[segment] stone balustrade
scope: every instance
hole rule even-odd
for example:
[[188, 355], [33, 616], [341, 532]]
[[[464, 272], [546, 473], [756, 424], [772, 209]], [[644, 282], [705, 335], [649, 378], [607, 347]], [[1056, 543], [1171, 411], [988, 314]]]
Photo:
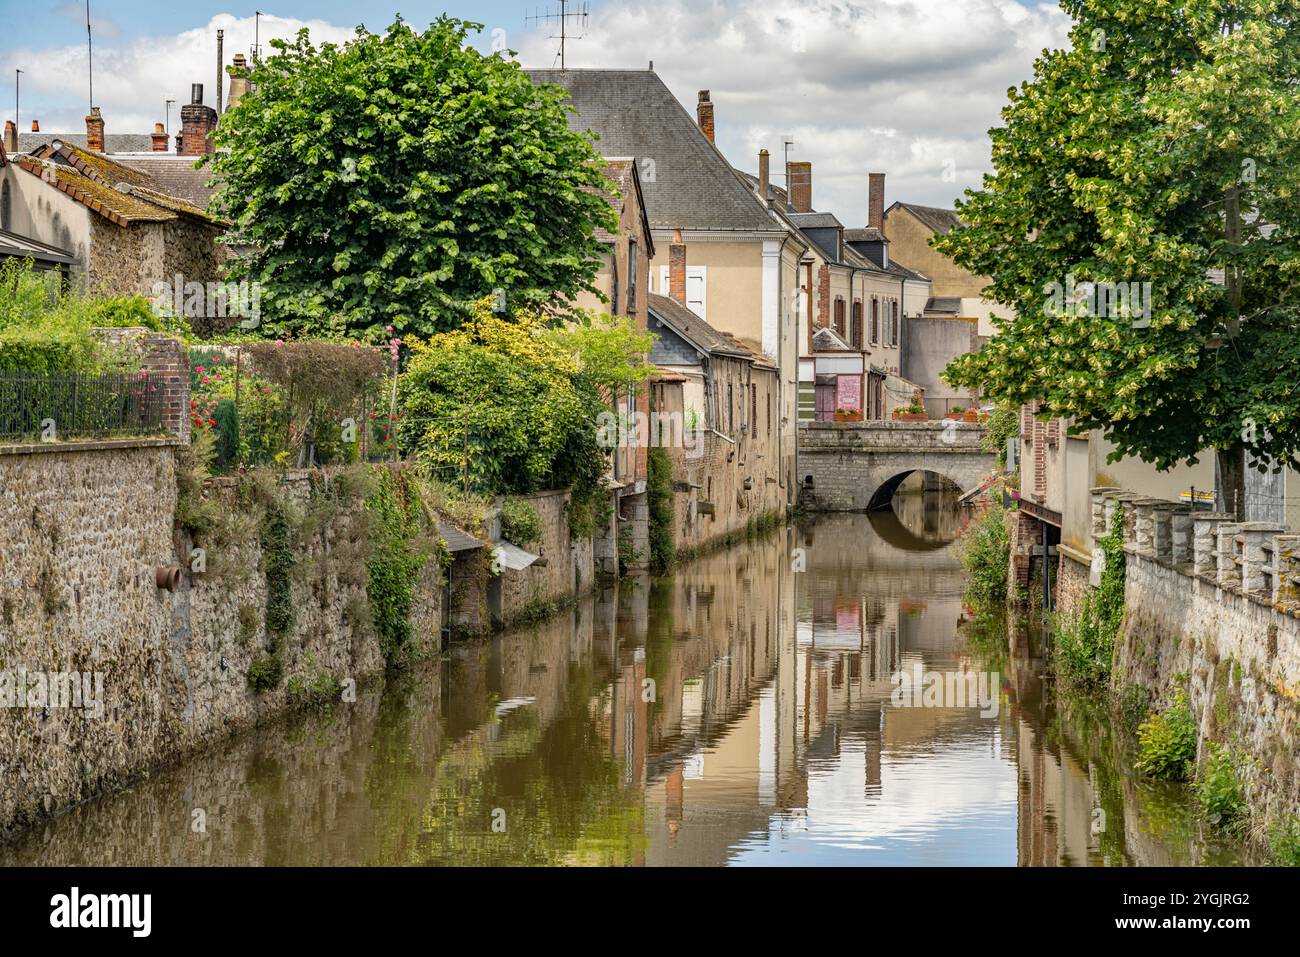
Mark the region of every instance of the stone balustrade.
[[1116, 510], [1123, 510], [1124, 543], [1126, 550], [1222, 588], [1300, 615], [1300, 536], [1287, 534], [1286, 526], [1260, 522], [1240, 522], [1231, 514], [1194, 511], [1188, 504], [1155, 499], [1109, 487], [1092, 489], [1092, 532], [1095, 552], [1099, 547], [1098, 540], [1109, 533]]

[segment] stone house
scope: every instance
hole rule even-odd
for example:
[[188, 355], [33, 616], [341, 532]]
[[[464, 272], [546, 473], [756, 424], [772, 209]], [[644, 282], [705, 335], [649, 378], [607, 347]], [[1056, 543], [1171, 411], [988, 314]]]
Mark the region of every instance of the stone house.
[[173, 283], [178, 274], [187, 282], [209, 283], [220, 279], [227, 256], [225, 248], [216, 244], [224, 225], [195, 205], [161, 191], [156, 179], [103, 155], [54, 139], [0, 168], [0, 228], [65, 251], [71, 256], [70, 273], [91, 295], [151, 295], [157, 282]]
[[663, 297], [671, 295], [669, 249], [674, 235], [680, 231], [691, 259], [685, 264], [685, 301], [689, 309], [719, 332], [734, 336], [755, 355], [761, 355], [780, 370], [778, 410], [774, 412], [780, 460], [779, 486], [789, 506], [798, 494], [794, 471], [797, 417], [798, 331], [805, 321], [799, 288], [799, 264], [807, 249], [803, 239], [783, 225], [737, 174], [715, 144], [715, 108], [708, 91], [700, 91], [693, 118], [653, 70], [529, 70], [535, 82], [556, 84], [567, 89], [576, 112], [570, 115], [571, 128], [598, 134], [600, 147], [610, 155], [635, 157], [655, 247], [649, 274], [649, 290]]
[[[674, 475], [674, 542], [679, 552], [688, 553], [743, 532], [749, 525], [782, 514], [786, 506], [780, 483], [779, 432], [777, 428], [781, 394], [778, 368], [735, 337], [719, 331], [696, 315], [683, 301], [681, 278], [671, 284], [678, 292], [677, 297], [649, 296], [651, 330], [658, 337], [650, 358], [661, 373], [651, 383], [652, 427], [659, 431], [653, 442], [666, 449]], [[680, 272], [685, 259], [684, 249], [669, 251]]]

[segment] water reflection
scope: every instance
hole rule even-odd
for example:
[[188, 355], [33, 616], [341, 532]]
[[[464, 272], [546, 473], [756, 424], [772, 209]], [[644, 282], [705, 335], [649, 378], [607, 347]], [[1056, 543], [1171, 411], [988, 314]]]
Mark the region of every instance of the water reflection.
[[[444, 662], [361, 692], [358, 702], [265, 729], [121, 793], [76, 808], [0, 852], [4, 864], [601, 864], [634, 865], [804, 864], [1082, 865], [1227, 863], [1229, 852], [1206, 844], [1182, 793], [1146, 789], [1120, 770], [1119, 743], [1100, 714], [1055, 705], [1042, 686], [1034, 635], [990, 622], [965, 622], [962, 572], [950, 547], [931, 543], [961, 522], [961, 515], [916, 515], [904, 504], [895, 525], [877, 515], [836, 516], [705, 558], [665, 580], [632, 580], [598, 594], [545, 625], [454, 651]], [[999, 713], [985, 718], [974, 708], [896, 707], [890, 675], [915, 666], [932, 671], [997, 670]], [[204, 811], [205, 829], [195, 830], [195, 809]]]

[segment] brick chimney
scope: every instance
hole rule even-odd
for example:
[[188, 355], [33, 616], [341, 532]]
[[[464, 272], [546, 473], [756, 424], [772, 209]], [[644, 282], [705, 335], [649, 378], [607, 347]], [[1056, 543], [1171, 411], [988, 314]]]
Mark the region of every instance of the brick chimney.
[[804, 161], [790, 163], [788, 167], [788, 188], [790, 205], [795, 212], [807, 213], [813, 211], [812, 200], [812, 163]]
[[91, 107], [91, 113], [85, 117], [87, 146], [87, 150], [101, 153], [105, 152], [105, 143], [104, 124], [99, 107]]
[[226, 69], [230, 76], [229, 93], [226, 105], [227, 111], [235, 106], [248, 89], [248, 80], [242, 75], [247, 69], [247, 62], [245, 54], [234, 54], [232, 66]]
[[14, 121], [6, 119], [5, 123], [3, 137], [3, 146], [6, 153], [15, 154], [18, 152], [18, 145], [17, 130]]
[[869, 173], [869, 211], [868, 226], [883, 231], [884, 194], [886, 173]]
[[191, 102], [181, 108], [181, 127], [179, 155], [202, 155], [214, 151], [211, 135], [217, 124], [217, 114], [215, 110], [203, 104], [203, 86], [200, 82], [191, 85]]
[[155, 123], [154, 131], [151, 135], [152, 152], [167, 152], [169, 147], [168, 136], [162, 123]]
[[698, 95], [697, 112], [698, 125], [711, 142], [715, 141], [714, 105], [710, 98], [710, 90], [701, 90]]
[[770, 155], [768, 150], [762, 149], [759, 154], [758, 175], [759, 182], [758, 189], [760, 200], [766, 205], [770, 205], [769, 197], [770, 183]]
[[686, 302], [686, 249], [680, 229], [675, 229], [673, 241], [669, 248], [669, 296], [685, 306]]

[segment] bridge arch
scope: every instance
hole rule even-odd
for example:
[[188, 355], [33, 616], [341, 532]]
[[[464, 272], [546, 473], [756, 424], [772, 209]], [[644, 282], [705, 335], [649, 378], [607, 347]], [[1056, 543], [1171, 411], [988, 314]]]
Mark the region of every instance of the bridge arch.
[[984, 429], [976, 424], [949, 422], [908, 423], [883, 421], [862, 423], [802, 423], [799, 432], [799, 474], [805, 506], [814, 511], [870, 511], [889, 501], [907, 476], [917, 471], [935, 473], [953, 483], [964, 493], [978, 487], [995, 468], [997, 456], [982, 449]]

